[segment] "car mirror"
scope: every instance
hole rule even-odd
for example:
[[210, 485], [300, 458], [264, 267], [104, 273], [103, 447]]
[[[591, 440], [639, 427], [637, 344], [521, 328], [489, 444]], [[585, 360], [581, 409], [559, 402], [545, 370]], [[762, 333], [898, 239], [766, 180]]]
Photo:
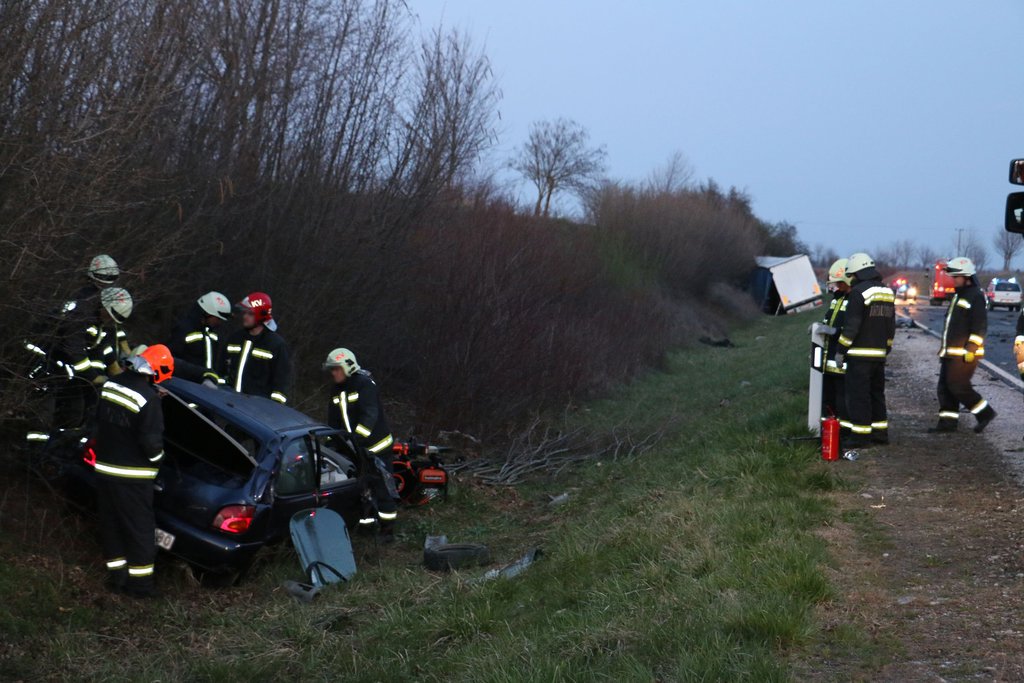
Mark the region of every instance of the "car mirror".
[[1007, 195], [1004, 224], [1006, 231], [1013, 233], [1024, 233], [1024, 192], [1014, 192]]
[[1017, 185], [1024, 185], [1024, 159], [1015, 159], [1010, 162], [1009, 179], [1009, 183]]

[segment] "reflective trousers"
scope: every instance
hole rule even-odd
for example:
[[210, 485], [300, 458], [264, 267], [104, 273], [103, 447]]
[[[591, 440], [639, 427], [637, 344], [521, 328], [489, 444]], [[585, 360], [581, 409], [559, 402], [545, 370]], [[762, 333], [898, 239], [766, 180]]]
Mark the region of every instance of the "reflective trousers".
[[972, 386], [972, 378], [977, 366], [977, 361], [967, 363], [958, 357], [953, 358], [942, 358], [940, 362], [940, 370], [937, 391], [940, 409], [939, 420], [955, 426], [958, 421], [961, 404], [976, 415], [986, 408], [988, 404]]
[[848, 430], [850, 425], [846, 408], [845, 388], [844, 375], [826, 372], [823, 376], [822, 393], [822, 420], [834, 414], [844, 429]]
[[154, 510], [153, 506], [154, 484], [152, 479], [129, 479], [97, 474], [97, 491], [101, 542], [107, 567], [116, 578], [115, 582], [139, 589], [152, 588], [154, 563], [156, 554]]
[[869, 360], [853, 357], [847, 357], [847, 370], [845, 376], [846, 409], [853, 438], [857, 440], [872, 438], [881, 439], [887, 438], [888, 426], [885, 393], [885, 362], [877, 360]]

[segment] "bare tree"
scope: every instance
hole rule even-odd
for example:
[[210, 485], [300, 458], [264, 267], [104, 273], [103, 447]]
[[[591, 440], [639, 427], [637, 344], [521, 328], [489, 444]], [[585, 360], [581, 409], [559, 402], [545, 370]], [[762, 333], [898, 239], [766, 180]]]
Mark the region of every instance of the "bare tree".
[[575, 121], [560, 118], [554, 121], [540, 121], [532, 124], [526, 144], [517, 151], [509, 165], [536, 186], [537, 194], [534, 215], [549, 216], [552, 198], [557, 192], [568, 191], [581, 195], [596, 185], [604, 172], [606, 153], [603, 147], [589, 147], [589, 134], [583, 126]]
[[823, 268], [827, 268], [840, 257], [836, 250], [821, 243], [817, 243], [812, 247], [811, 252], [812, 262], [817, 266]]
[[931, 268], [939, 258], [936, 250], [928, 244], [924, 244], [918, 245], [916, 252], [916, 257], [917, 265], [924, 268]]
[[984, 271], [987, 265], [988, 252], [984, 243], [979, 236], [976, 230], [972, 228], [965, 230], [960, 241], [960, 253], [955, 256], [964, 256], [972, 260], [978, 272]]
[[664, 165], [651, 171], [643, 184], [644, 189], [653, 193], [672, 193], [687, 189], [692, 185], [695, 175], [694, 168], [683, 152], [676, 150], [668, 159]]
[[893, 242], [889, 249], [893, 261], [892, 265], [901, 268], [905, 268], [911, 265], [913, 260], [916, 249], [914, 243], [910, 240], [898, 240]]
[[1020, 251], [1024, 244], [1021, 235], [1008, 232], [1002, 227], [998, 227], [993, 237], [993, 245], [996, 251], [997, 255], [1003, 259], [1003, 265], [1002, 270], [1005, 272], [1011, 269], [1013, 259]]

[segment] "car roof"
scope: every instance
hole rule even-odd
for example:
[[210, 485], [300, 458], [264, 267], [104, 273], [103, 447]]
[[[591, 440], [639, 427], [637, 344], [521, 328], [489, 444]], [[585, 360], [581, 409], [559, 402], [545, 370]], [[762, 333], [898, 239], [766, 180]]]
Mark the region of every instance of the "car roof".
[[228, 388], [215, 389], [185, 380], [173, 378], [160, 385], [188, 402], [196, 404], [223, 416], [265, 441], [280, 432], [319, 427], [324, 427], [323, 423], [312, 418], [297, 410], [267, 398], [238, 393]]

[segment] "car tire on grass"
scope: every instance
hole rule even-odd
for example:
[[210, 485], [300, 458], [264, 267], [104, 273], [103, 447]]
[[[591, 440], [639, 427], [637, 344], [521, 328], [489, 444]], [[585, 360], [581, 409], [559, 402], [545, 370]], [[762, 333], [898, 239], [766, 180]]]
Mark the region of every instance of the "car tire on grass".
[[489, 563], [490, 559], [488, 547], [480, 544], [460, 543], [453, 543], [424, 548], [424, 564], [428, 569], [436, 571], [444, 571], [482, 565]]

